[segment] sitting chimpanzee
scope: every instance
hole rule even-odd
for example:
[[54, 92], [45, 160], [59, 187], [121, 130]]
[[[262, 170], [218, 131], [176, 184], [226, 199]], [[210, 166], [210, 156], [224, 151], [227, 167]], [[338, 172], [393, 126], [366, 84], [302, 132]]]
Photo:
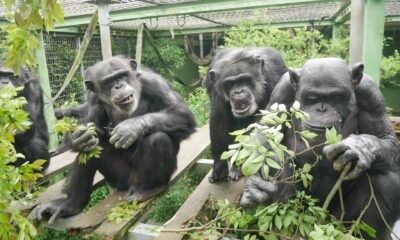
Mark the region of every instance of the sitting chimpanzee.
[[217, 52], [210, 65], [205, 84], [211, 103], [210, 125], [211, 147], [212, 154], [214, 161], [213, 172], [209, 180], [213, 182], [227, 179], [229, 174], [230, 179], [237, 180], [242, 173], [233, 165], [229, 172], [227, 161], [220, 161], [221, 154], [228, 149], [228, 145], [233, 143], [234, 138], [228, 133], [245, 127], [256, 120], [256, 114], [259, 109], [264, 109], [268, 103], [272, 91], [275, 86], [281, 77], [287, 71], [282, 55], [272, 48], [267, 47], [265, 48], [234, 48], [222, 49]]
[[44, 109], [44, 104], [42, 90], [37, 79], [32, 77], [25, 68], [21, 68], [21, 72], [19, 76], [15, 76], [12, 70], [3, 67], [3, 64], [0, 63], [0, 88], [5, 86], [18, 87], [23, 86], [24, 88], [18, 94], [18, 96], [22, 96], [27, 100], [27, 104], [24, 106], [24, 110], [28, 112], [31, 123], [32, 122], [28, 130], [15, 135], [15, 141], [14, 145], [17, 152], [22, 153], [25, 157], [25, 159], [19, 159], [14, 163], [17, 167], [27, 161], [31, 163], [38, 159], [47, 160], [42, 166], [44, 170], [49, 165], [50, 157], [48, 146], [49, 140], [46, 121], [45, 120], [43, 111]]
[[[378, 87], [369, 76], [363, 74], [363, 64], [357, 64], [351, 69], [343, 60], [335, 58], [311, 59], [299, 70], [289, 70], [283, 77], [272, 93], [270, 104], [278, 102], [291, 106], [295, 100], [300, 102], [301, 110], [309, 114], [311, 119], [297, 120], [293, 122], [297, 131], [308, 130], [318, 134], [317, 138], [312, 140], [312, 146], [325, 142], [325, 129], [334, 127], [345, 138], [338, 143], [319, 147], [313, 150], [318, 154], [322, 153], [323, 157], [309, 173], [315, 178], [307, 192], [323, 202], [337, 180], [343, 167], [348, 163], [352, 165], [341, 186], [344, 205], [344, 216], [343, 221], [350, 223], [358, 218], [370, 199], [371, 191], [368, 178], [370, 177], [375, 195], [379, 203], [385, 219], [391, 227], [398, 217], [400, 197], [400, 176], [397, 140], [386, 113], [384, 99]], [[286, 199], [297, 189], [303, 189], [302, 184], [294, 186], [290, 184], [276, 184], [266, 181], [258, 174], [247, 179], [241, 202], [242, 206], [249, 206], [260, 202], [282, 201]], [[374, 201], [368, 208], [363, 216], [362, 220], [377, 231], [377, 239], [389, 239], [389, 231], [384, 222]], [[306, 146], [298, 134], [294, 136], [293, 130], [287, 129], [284, 133], [284, 143], [290, 150], [296, 148], [297, 153], [304, 152]], [[311, 150], [296, 156], [295, 163], [300, 169], [306, 163], [314, 164], [315, 156]], [[330, 212], [338, 217], [342, 214], [339, 197], [335, 196], [329, 207]], [[286, 167], [284, 177], [291, 175], [291, 167]]]
[[86, 71], [85, 82], [87, 87], [91, 92], [88, 102], [89, 106], [88, 121], [94, 122], [98, 130], [98, 138], [89, 131], [75, 131], [70, 136], [72, 149], [79, 152], [87, 152], [99, 145], [103, 148], [100, 159], [90, 159], [86, 164], [79, 164], [77, 158], [72, 167], [70, 182], [66, 190], [67, 198], [61, 199], [37, 207], [37, 215], [40, 220], [44, 214], [53, 215], [48, 222], [52, 223], [57, 217], [72, 215], [80, 212], [89, 199], [96, 170], [100, 171], [108, 182], [119, 190], [129, 190], [125, 200], [144, 200], [160, 192], [168, 182], [177, 165], [177, 154], [179, 150], [180, 142], [194, 132], [195, 122], [193, 115], [181, 97], [175, 92], [170, 87], [162, 77], [150, 71], [145, 70], [141, 71], [136, 69], [136, 62], [118, 56], [99, 62]]

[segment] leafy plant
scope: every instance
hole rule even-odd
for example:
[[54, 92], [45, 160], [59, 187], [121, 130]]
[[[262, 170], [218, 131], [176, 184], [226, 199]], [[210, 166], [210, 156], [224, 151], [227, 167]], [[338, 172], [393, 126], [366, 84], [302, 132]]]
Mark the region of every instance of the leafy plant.
[[[93, 123], [89, 123], [86, 125], [80, 125], [76, 119], [71, 117], [64, 117], [63, 119], [59, 120], [55, 126], [54, 125], [54, 130], [57, 134], [61, 134], [64, 135], [68, 132], [71, 133], [75, 131], [89, 131], [95, 136], [97, 135], [96, 128]], [[79, 163], [84, 164], [86, 164], [89, 159], [94, 158], [100, 158], [100, 155], [103, 148], [99, 146], [95, 146], [97, 147], [91, 151], [83, 153], [79, 153], [78, 160], [79, 158]]]
[[102, 200], [106, 198], [109, 194], [109, 191], [107, 185], [103, 185], [92, 191], [92, 192], [88, 203], [83, 210], [84, 213], [93, 207]]
[[4, 27], [2, 32], [6, 32], [5, 40], [1, 43], [0, 47], [6, 49], [5, 61], [4, 65], [12, 69], [15, 73], [20, 74], [20, 66], [26, 65], [33, 66], [37, 63], [33, 51], [40, 46], [39, 41], [36, 36], [38, 30], [44, 30], [49, 31], [55, 27], [55, 21], [62, 23], [64, 20], [64, 15], [60, 4], [55, 0], [37, 0], [39, 1], [22, 0], [18, 1], [14, 0], [9, 0], [5, 1], [0, 1], [0, 7], [7, 7], [6, 18], [12, 22]]
[[195, 189], [204, 177], [206, 173], [194, 169], [186, 173], [181, 177], [177, 181], [165, 194], [156, 200], [153, 206], [153, 210], [149, 217], [150, 220], [160, 223], [163, 223], [170, 219], [180, 207], [186, 199]]
[[319, 57], [334, 56], [348, 59], [349, 37], [344, 37], [340, 39], [331, 40], [327, 40], [319, 31], [314, 29], [308, 30], [305, 28], [293, 28], [290, 30], [282, 30], [265, 25], [261, 27], [254, 21], [243, 21], [237, 26], [228, 31], [225, 36], [225, 42], [224, 47], [263, 47], [268, 46], [273, 47], [284, 54], [284, 58], [287, 66], [294, 68], [302, 66], [305, 62], [311, 58]]
[[111, 210], [107, 216], [107, 220], [118, 224], [129, 220], [137, 210], [141, 209], [143, 205], [143, 203], [137, 203], [136, 201], [132, 201], [131, 203], [124, 202], [111, 209]]
[[202, 126], [208, 122], [209, 120], [209, 104], [210, 106], [209, 98], [207, 94], [206, 89], [202, 88], [196, 88], [188, 95], [187, 100], [186, 100], [188, 104], [196, 119], [198, 126]]
[[22, 88], [14, 89], [10, 87], [3, 87], [0, 90], [0, 121], [0, 194], [0, 239], [30, 239], [37, 234], [36, 229], [19, 211], [12, 208], [11, 203], [14, 199], [18, 199], [22, 192], [30, 193], [29, 186], [35, 183], [37, 179], [42, 177], [42, 174], [38, 172], [42, 167], [46, 160], [37, 160], [31, 164], [26, 163], [19, 167], [11, 165], [19, 158], [24, 158], [23, 154], [17, 153], [13, 145], [15, 134], [27, 130], [30, 124], [28, 114], [23, 108], [27, 101], [22, 97], [17, 97], [17, 92]]
[[387, 57], [383, 57], [382, 60], [380, 68], [381, 68], [381, 79], [380, 84], [383, 86], [400, 87], [400, 55], [398, 51], [396, 50], [392, 56]]

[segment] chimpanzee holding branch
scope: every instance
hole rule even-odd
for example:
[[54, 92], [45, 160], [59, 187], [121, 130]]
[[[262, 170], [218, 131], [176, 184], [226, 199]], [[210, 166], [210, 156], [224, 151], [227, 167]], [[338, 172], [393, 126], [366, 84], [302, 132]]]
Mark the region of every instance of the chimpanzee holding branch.
[[282, 55], [274, 49], [269, 47], [263, 48], [229, 48], [220, 50], [217, 52], [210, 65], [205, 84], [211, 103], [210, 126], [211, 149], [214, 162], [212, 175], [209, 177], [210, 182], [215, 182], [225, 180], [229, 177], [233, 180], [238, 180], [241, 175], [240, 171], [234, 164], [229, 171], [227, 161], [220, 161], [221, 154], [228, 149], [228, 145], [234, 142], [234, 138], [229, 133], [242, 128], [256, 121], [256, 115], [259, 109], [264, 109], [268, 103], [272, 91], [275, 86], [281, 77], [287, 70]]
[[[311, 145], [317, 145], [325, 142], [325, 130], [334, 127], [345, 138], [336, 144], [323, 146], [313, 149], [318, 154], [323, 153], [323, 157], [309, 173], [314, 177], [308, 193], [317, 198], [323, 203], [339, 176], [341, 171], [348, 162], [352, 165], [341, 186], [344, 205], [344, 216], [343, 221], [348, 222], [355, 221], [367, 205], [371, 195], [370, 178], [379, 207], [373, 201], [361, 219], [377, 231], [377, 239], [389, 239], [390, 233], [384, 221], [392, 227], [399, 216], [400, 188], [399, 149], [396, 136], [388, 118], [384, 99], [378, 87], [371, 78], [363, 73], [363, 64], [359, 63], [350, 69], [344, 60], [334, 58], [311, 59], [299, 70], [289, 70], [283, 77], [272, 93], [270, 104], [277, 103], [282, 103], [289, 107], [296, 101], [300, 102], [301, 110], [309, 114], [311, 119], [297, 120], [293, 123], [297, 131], [308, 130], [318, 134], [317, 138], [312, 140]], [[303, 185], [283, 184], [277, 184], [266, 181], [259, 175], [248, 177], [241, 201], [242, 206], [250, 206], [262, 202], [285, 201], [297, 189], [303, 189]], [[298, 153], [304, 152], [307, 147], [298, 135], [294, 135], [293, 129], [285, 129], [284, 145]], [[315, 160], [315, 154], [310, 150], [297, 156], [295, 160], [296, 167], [301, 168], [307, 163], [313, 164]], [[338, 217], [342, 214], [338, 193], [329, 205], [329, 211]], [[286, 166], [282, 178], [292, 175], [291, 167]], [[369, 239], [366, 233], [363, 238]], [[381, 217], [380, 209], [385, 220]]]
[[50, 224], [58, 217], [78, 214], [87, 203], [92, 189], [93, 180], [96, 170], [100, 171], [108, 182], [119, 190], [129, 190], [125, 200], [145, 200], [164, 189], [177, 165], [177, 154], [179, 150], [180, 142], [194, 132], [195, 122], [193, 115], [180, 96], [174, 91], [170, 87], [162, 77], [150, 71], [144, 70], [138, 71], [136, 62], [119, 57], [112, 58], [99, 62], [86, 71], [85, 81], [87, 87], [92, 93], [88, 96], [89, 111], [87, 121], [94, 122], [98, 130], [98, 138], [89, 131], [75, 131], [70, 136], [72, 149], [78, 152], [87, 152], [99, 145], [103, 148], [100, 159], [90, 159], [86, 164], [79, 164], [77, 160], [73, 163], [70, 182], [66, 190], [67, 198], [56, 200], [38, 207], [37, 216], [40, 220], [43, 215], [51, 214]]
[[27, 69], [21, 68], [20, 76], [15, 76], [13, 71], [4, 67], [2, 63], [0, 63], [0, 88], [7, 86], [14, 88], [23, 86], [25, 88], [18, 93], [18, 96], [23, 96], [27, 102], [23, 109], [29, 113], [29, 120], [32, 122], [28, 130], [15, 134], [15, 141], [14, 145], [17, 152], [22, 153], [25, 157], [25, 159], [19, 159], [15, 162], [15, 166], [19, 166], [25, 162], [31, 163], [39, 159], [47, 161], [42, 166], [44, 171], [48, 166], [50, 161], [50, 155], [48, 149], [49, 138], [47, 129], [48, 130], [44, 115], [44, 104], [42, 90], [38, 81], [38, 79], [31, 77]]

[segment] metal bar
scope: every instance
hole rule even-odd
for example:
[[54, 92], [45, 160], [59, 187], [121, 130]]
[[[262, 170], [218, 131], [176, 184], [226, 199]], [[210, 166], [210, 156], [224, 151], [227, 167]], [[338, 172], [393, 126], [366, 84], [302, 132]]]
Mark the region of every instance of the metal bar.
[[363, 29], [364, 23], [364, 0], [352, 0], [351, 5], [351, 13], [350, 36], [350, 54], [349, 61], [351, 65], [362, 60], [362, 55], [363, 51], [362, 49], [363, 45], [364, 27]]
[[143, 40], [143, 30], [144, 26], [142, 22], [139, 26], [137, 34], [136, 50], [135, 59], [137, 63], [138, 68], [140, 67], [141, 63], [142, 50]]
[[349, 14], [350, 13], [350, 9], [351, 0], [347, 0], [347, 1], [343, 3], [339, 10], [333, 15], [331, 19], [335, 22], [341, 22], [340, 20], [345, 16]]
[[49, 151], [55, 150], [58, 146], [58, 139], [57, 134], [53, 131], [54, 127], [54, 108], [51, 99], [51, 89], [49, 80], [47, 64], [43, 36], [42, 31], [39, 36], [40, 46], [41, 47], [37, 48], [35, 54], [38, 65], [38, 73], [37, 71], [39, 81], [43, 92], [44, 104], [45, 102], [44, 113], [45, 119], [48, 127], [49, 139]]
[[[333, 22], [329, 20], [325, 20], [323, 21], [314, 22], [314, 23], [308, 21], [296, 22], [276, 23], [272, 23], [268, 25], [275, 28], [284, 28], [307, 27], [316, 26], [314, 27], [323, 26], [328, 26], [333, 24]], [[219, 26], [215, 27], [202, 28], [188, 29], [175, 29], [174, 31], [174, 35], [197, 34], [201, 33], [205, 33], [222, 32], [231, 30], [234, 26]], [[159, 30], [161, 31], [157, 31], [153, 32], [156, 37], [169, 36], [172, 34], [169, 30]], [[257, 25], [253, 27], [256, 29], [261, 29], [267, 27], [267, 25]]]
[[385, 15], [385, 0], [365, 0], [364, 26], [363, 56], [363, 60], [365, 68], [365, 73], [369, 74], [377, 83], [379, 83], [380, 77], [380, 65], [383, 52], [384, 29]]
[[110, 17], [107, 3], [99, 2], [98, 4], [97, 2], [99, 17], [99, 23], [101, 42], [102, 56], [104, 60], [112, 57], [111, 34], [110, 36]]
[[[110, 13], [111, 21], [115, 22], [139, 19], [162, 17], [181, 15], [187, 15], [210, 12], [227, 11], [273, 7], [287, 6], [322, 3], [335, 2], [339, 0], [254, 0], [250, 1], [246, 0], [204, 0], [200, 1], [196, 1], [174, 4], [163, 4], [163, 5], [121, 10], [114, 11]], [[81, 16], [67, 17], [62, 25], [55, 25], [58, 27], [64, 26], [62, 27], [88, 24], [91, 15], [83, 15]]]

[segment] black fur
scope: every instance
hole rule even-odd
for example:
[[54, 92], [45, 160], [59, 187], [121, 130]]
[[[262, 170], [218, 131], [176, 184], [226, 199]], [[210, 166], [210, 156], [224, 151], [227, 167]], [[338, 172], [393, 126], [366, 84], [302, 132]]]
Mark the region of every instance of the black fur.
[[[87, 86], [93, 92], [89, 94], [88, 105], [79, 108], [89, 107], [88, 116], [83, 118], [90, 122], [94, 122], [98, 130], [98, 138], [88, 135], [74, 132], [70, 135], [72, 148], [77, 151], [84, 152], [94, 148], [97, 144], [103, 148], [100, 159], [90, 159], [87, 164], [79, 164], [76, 160], [73, 166], [69, 185], [66, 190], [68, 197], [62, 201], [58, 200], [46, 205], [40, 206], [38, 212], [38, 217], [41, 218], [43, 213], [51, 213], [53, 217], [73, 215], [81, 211], [88, 201], [92, 188], [93, 178], [96, 170], [100, 171], [108, 182], [119, 190], [127, 190], [131, 193], [147, 191], [167, 184], [176, 168], [180, 142], [194, 132], [195, 122], [193, 115], [182, 99], [168, 84], [162, 77], [153, 72], [146, 70], [136, 70], [135, 62], [119, 57], [113, 58], [100, 62], [88, 69], [85, 78]], [[133, 98], [126, 98], [132, 94]]]
[[[269, 101], [272, 90], [278, 82], [280, 78], [286, 71], [285, 63], [280, 53], [272, 48], [267, 47], [265, 48], [231, 48], [218, 50], [210, 65], [205, 84], [211, 101], [210, 131], [211, 137], [211, 148], [214, 161], [213, 172], [209, 182], [224, 180], [228, 177], [228, 166], [227, 161], [220, 161], [221, 154], [228, 149], [228, 145], [233, 143], [233, 137], [228, 133], [245, 127], [251, 123], [255, 122], [258, 109], [264, 109]], [[238, 170], [233, 167], [229, 174], [232, 179], [237, 180], [240, 174]], [[235, 113], [235, 107], [239, 110], [250, 105], [250, 109], [242, 114]]]
[[[295, 100], [300, 102], [301, 109], [309, 114], [311, 118], [293, 122], [297, 131], [307, 130], [317, 133], [318, 137], [310, 141], [311, 146], [325, 142], [325, 129], [335, 127], [345, 138], [338, 143], [313, 149], [318, 154], [323, 154], [323, 159], [319, 161], [310, 173], [314, 178], [310, 187], [305, 189], [308, 193], [324, 202], [328, 194], [337, 180], [343, 167], [348, 163], [352, 163], [352, 167], [341, 187], [345, 211], [343, 221], [348, 222], [355, 221], [367, 204], [371, 195], [368, 178], [370, 176], [376, 198], [387, 222], [392, 227], [399, 216], [400, 186], [399, 151], [396, 136], [387, 116], [384, 98], [376, 84], [370, 77], [364, 74], [362, 64], [357, 64], [351, 70], [343, 60], [334, 58], [312, 59], [299, 70], [290, 70], [289, 74], [285, 74], [273, 92], [270, 105], [277, 102], [291, 106]], [[255, 176], [248, 179], [242, 199], [240, 204], [247, 206], [260, 202], [283, 201], [293, 194], [293, 190], [304, 190], [303, 184], [279, 184], [276, 189], [271, 187], [271, 183], [262, 180], [260, 176]], [[361, 220], [366, 223], [377, 231], [377, 239], [390, 239], [390, 233], [378, 211], [376, 205], [373, 201]], [[292, 129], [285, 129], [284, 134], [284, 144], [290, 149], [295, 149], [297, 153], [304, 152], [306, 146], [299, 136], [294, 134]], [[296, 157], [295, 162], [297, 167], [302, 168], [305, 163], [314, 164], [316, 157], [310, 150]], [[329, 211], [339, 218], [342, 213], [338, 193], [329, 206]], [[285, 178], [291, 175], [291, 167], [287, 166], [281, 177]], [[365, 232], [362, 237], [366, 239], [371, 239]], [[273, 189], [271, 193], [260, 189]]]
[[23, 97], [27, 100], [27, 104], [24, 106], [24, 110], [28, 112], [30, 120], [32, 123], [28, 130], [15, 135], [15, 143], [14, 145], [18, 153], [22, 153], [25, 157], [25, 159], [19, 159], [14, 163], [17, 167], [27, 161], [31, 163], [38, 159], [47, 160], [43, 166], [43, 170], [48, 167], [50, 160], [50, 155], [48, 149], [49, 138], [47, 125], [44, 116], [44, 106], [42, 90], [37, 79], [30, 76], [29, 72], [26, 69], [22, 68], [19, 76], [14, 76], [13, 72], [8, 69], [5, 69], [0, 62], [0, 88], [6, 85], [14, 87], [24, 86], [24, 88], [18, 95]]

